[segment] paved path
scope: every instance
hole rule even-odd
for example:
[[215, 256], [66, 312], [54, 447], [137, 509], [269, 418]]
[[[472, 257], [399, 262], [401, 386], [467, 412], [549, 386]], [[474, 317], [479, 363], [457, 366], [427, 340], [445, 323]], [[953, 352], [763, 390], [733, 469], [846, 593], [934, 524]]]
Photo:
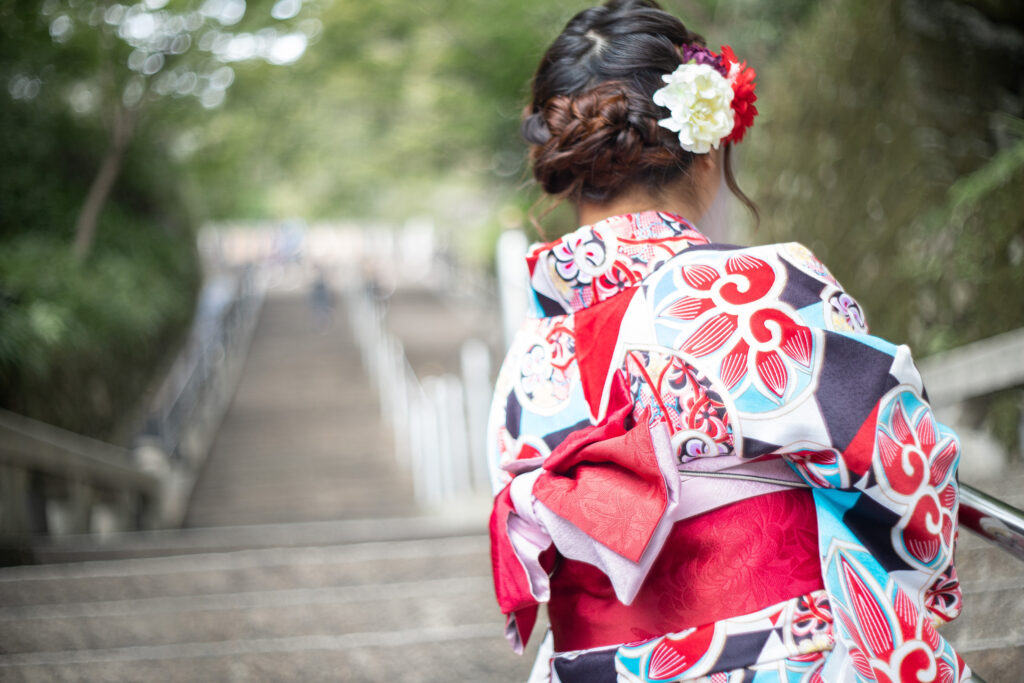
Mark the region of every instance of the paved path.
[[[501, 322], [497, 305], [484, 306], [479, 302], [467, 300], [457, 301], [443, 299], [430, 289], [407, 287], [398, 289], [387, 301], [388, 310], [387, 317], [389, 327], [393, 334], [402, 341], [408, 359], [418, 377], [460, 372], [460, 343], [469, 338], [476, 338], [486, 342], [493, 354], [497, 354], [501, 335]], [[495, 358], [494, 363], [500, 362], [500, 358]]]
[[319, 330], [309, 305], [307, 292], [269, 293], [255, 334], [239, 388], [216, 439], [192, 497], [186, 521], [188, 527], [260, 524], [407, 515], [415, 514], [410, 480], [395, 467], [389, 435], [381, 423], [378, 404], [363, 371], [345, 315], [337, 314], [328, 328]]

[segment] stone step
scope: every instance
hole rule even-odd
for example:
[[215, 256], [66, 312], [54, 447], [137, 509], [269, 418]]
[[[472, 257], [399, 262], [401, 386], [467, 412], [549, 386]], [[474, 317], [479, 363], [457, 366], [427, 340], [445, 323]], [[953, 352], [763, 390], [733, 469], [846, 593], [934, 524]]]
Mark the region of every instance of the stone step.
[[355, 519], [191, 528], [112, 534], [98, 539], [91, 535], [37, 538], [32, 544], [36, 564], [50, 564], [99, 560], [138, 558], [291, 547], [332, 546], [372, 542], [409, 541], [485, 534], [486, 501], [470, 501], [449, 510], [443, 515], [404, 517], [378, 517]]
[[[486, 537], [465, 537], [258, 550], [0, 569], [0, 632], [0, 679], [7, 679], [6, 670], [25, 680], [51, 680], [69, 672], [94, 671], [101, 680], [137, 680], [159, 671], [161, 679], [175, 680], [162, 666], [200, 678], [235, 677], [266, 681], [290, 672], [311, 680], [436, 680], [439, 671], [449, 680], [523, 680], [531, 660], [514, 657], [500, 637], [500, 621], [491, 592]], [[964, 583], [965, 613], [942, 632], [988, 683], [1018, 681], [1024, 639], [1021, 564], [1000, 548], [968, 541], [961, 544], [958, 561]], [[322, 534], [329, 526], [295, 525]], [[468, 653], [463, 660], [452, 660], [452, 648]], [[395, 659], [417, 669], [411, 672], [396, 664]]]
[[481, 625], [491, 636], [501, 636], [491, 582], [485, 575], [419, 581], [190, 595], [172, 597], [127, 599], [0, 608], [0, 641], [6, 654], [115, 649], [191, 643], [315, 637], [414, 629], [425, 630], [469, 624]]
[[353, 634], [181, 644], [176, 645], [0, 656], [0, 679], [30, 681], [79, 680], [128, 681], [312, 681], [434, 683], [441, 681], [476, 683], [506, 683], [527, 679], [536, 646], [523, 656], [514, 655], [492, 623]]
[[[0, 680], [209, 680], [478, 681], [483, 683], [526, 679], [538, 641], [523, 658], [513, 654], [501, 634], [501, 618], [493, 597], [486, 537], [476, 535], [313, 547], [279, 547], [239, 551], [3, 568], [0, 576]], [[308, 533], [324, 533], [327, 525], [296, 525]]]
[[1003, 640], [987, 644], [977, 643], [977, 650], [963, 649], [958, 650], [961, 656], [984, 681], [984, 683], [1020, 683], [1024, 666], [1024, 645], [1018, 644], [1006, 644]]
[[1016, 577], [1008, 580], [998, 581], [987, 581], [980, 585], [973, 583], [965, 585], [963, 591], [963, 609], [960, 617], [942, 628], [943, 635], [960, 648], [970, 652], [976, 650], [983, 645], [990, 646], [998, 641], [1010, 644], [1024, 645], [1024, 578]]
[[144, 598], [159, 598], [304, 588], [322, 588], [403, 582], [436, 578], [487, 577], [490, 571], [487, 542], [484, 537], [471, 536], [407, 541], [359, 543], [336, 546], [274, 548], [229, 552], [35, 566], [0, 568], [0, 604], [6, 608]]

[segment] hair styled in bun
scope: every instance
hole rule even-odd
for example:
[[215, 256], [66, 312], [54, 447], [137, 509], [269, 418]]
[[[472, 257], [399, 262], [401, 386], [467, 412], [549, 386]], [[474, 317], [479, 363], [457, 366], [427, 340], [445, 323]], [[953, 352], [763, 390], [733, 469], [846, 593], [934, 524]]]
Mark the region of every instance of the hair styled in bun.
[[[524, 111], [521, 132], [530, 146], [533, 175], [547, 194], [576, 202], [585, 201], [606, 202], [628, 186], [642, 184], [653, 191], [685, 174], [694, 161], [694, 154], [681, 148], [676, 134], [658, 124], [669, 112], [653, 103], [653, 93], [665, 85], [662, 76], [671, 73], [681, 64], [680, 45], [704, 45], [704, 40], [652, 0], [612, 0], [601, 6], [585, 10], [573, 17], [542, 58], [532, 82], [532, 101]], [[726, 146], [726, 177], [730, 188], [750, 207], [753, 203], [735, 187]]]

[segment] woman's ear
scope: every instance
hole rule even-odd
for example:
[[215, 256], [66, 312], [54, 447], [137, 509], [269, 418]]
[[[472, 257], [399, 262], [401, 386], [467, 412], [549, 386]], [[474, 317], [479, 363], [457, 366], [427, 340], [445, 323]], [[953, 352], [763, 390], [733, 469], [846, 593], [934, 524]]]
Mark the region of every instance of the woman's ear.
[[713, 149], [706, 153], [695, 156], [695, 163], [700, 164], [702, 172], [705, 172], [717, 174], [717, 169], [721, 168], [724, 160], [724, 146], [717, 149]]
[[719, 188], [724, 162], [724, 148], [714, 149], [704, 154], [696, 155], [694, 162], [697, 172], [695, 179], [698, 191], [704, 197], [709, 195], [712, 199]]

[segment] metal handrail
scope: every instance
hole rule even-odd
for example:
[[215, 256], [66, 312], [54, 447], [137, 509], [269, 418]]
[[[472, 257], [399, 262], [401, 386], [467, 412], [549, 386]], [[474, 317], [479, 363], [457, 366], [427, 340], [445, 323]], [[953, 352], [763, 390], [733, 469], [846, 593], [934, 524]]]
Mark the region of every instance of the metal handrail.
[[1024, 512], [1006, 503], [965, 484], [960, 484], [960, 500], [959, 521], [961, 526], [999, 546], [1024, 562]]
[[229, 299], [219, 304], [215, 303], [206, 310], [201, 299], [188, 342], [168, 374], [154, 401], [154, 405], [137, 440], [158, 443], [165, 454], [175, 459], [180, 457], [179, 447], [183, 432], [208, 388], [209, 380], [216, 372], [225, 355], [234, 351], [239, 339], [247, 337], [248, 327], [261, 302], [261, 293], [254, 284], [256, 273], [250, 270], [236, 280], [229, 277], [206, 286], [210, 290], [229, 288], [233, 291]]

